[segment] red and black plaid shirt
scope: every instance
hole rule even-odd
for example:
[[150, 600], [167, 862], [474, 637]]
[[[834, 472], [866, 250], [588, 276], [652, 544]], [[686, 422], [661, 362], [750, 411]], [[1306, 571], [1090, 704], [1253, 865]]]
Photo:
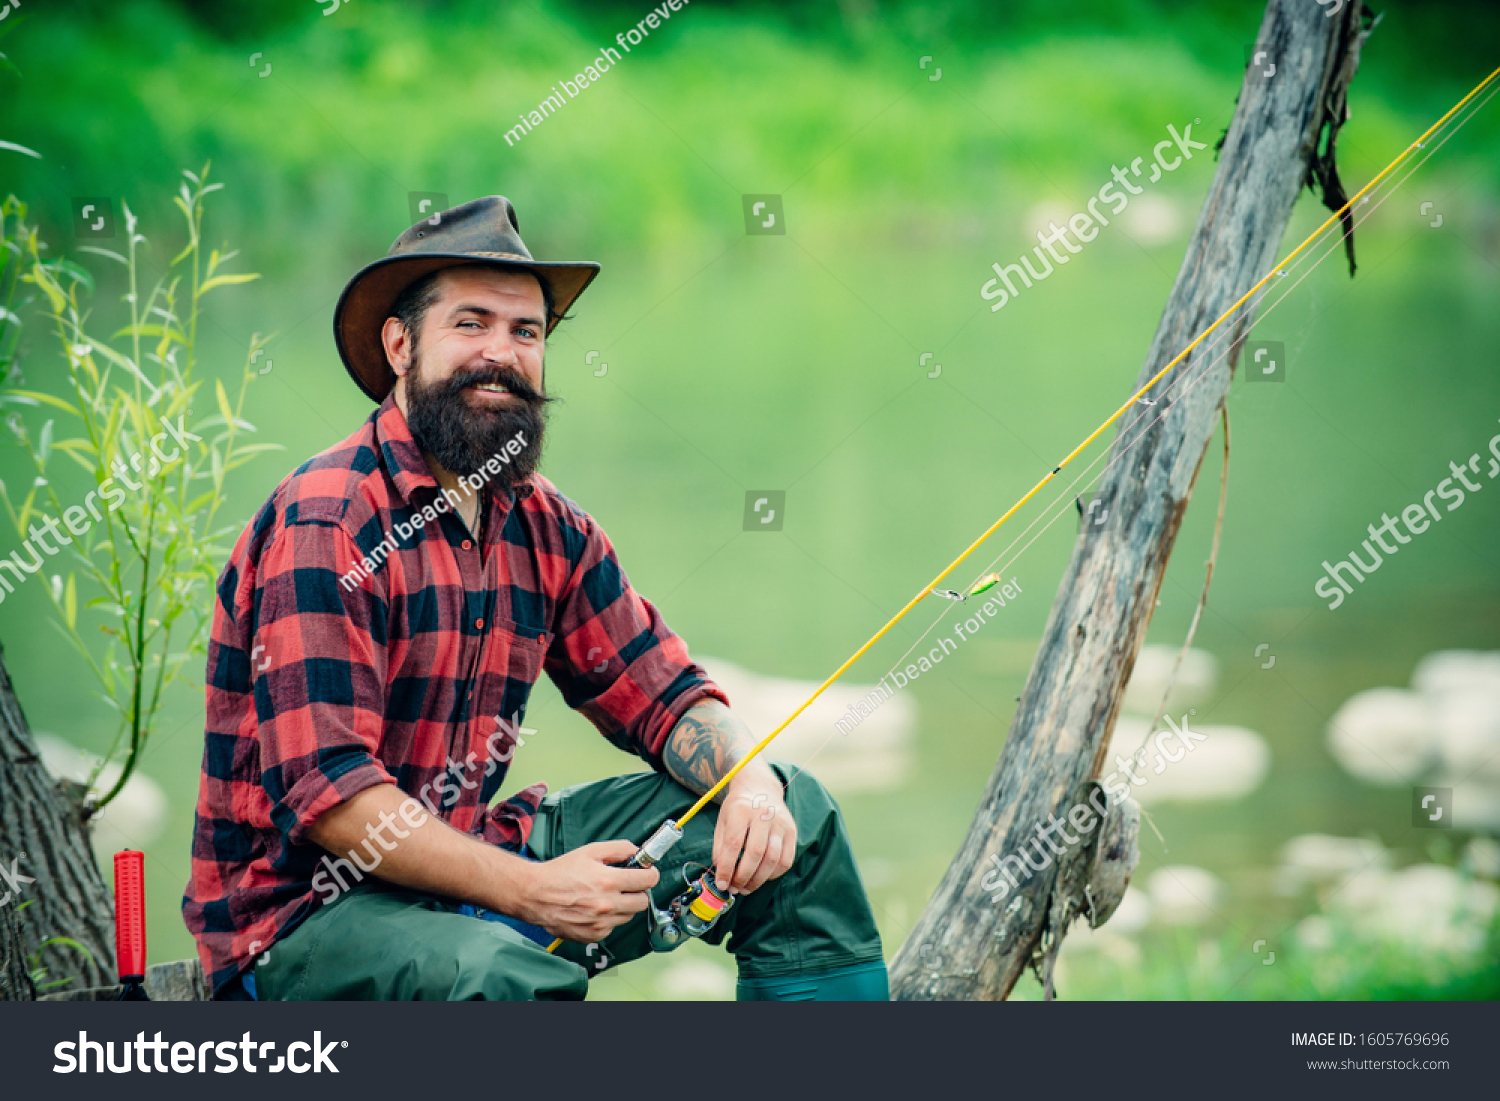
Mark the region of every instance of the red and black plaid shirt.
[[[539, 783], [490, 808], [505, 776], [531, 689], [545, 668], [568, 704], [586, 715], [609, 740], [660, 770], [662, 746], [684, 710], [706, 697], [728, 702], [654, 608], [631, 588], [606, 535], [592, 519], [539, 474], [513, 491], [483, 489], [479, 543], [450, 509], [402, 539], [397, 528], [429, 506], [446, 505], [394, 399], [389, 397], [358, 432], [290, 474], [243, 532], [219, 581], [206, 674], [206, 740], [184, 914], [216, 993], [321, 904], [312, 884], [325, 851], [304, 836], [319, 815], [375, 784], [394, 783], [455, 827], [513, 851], [522, 847], [546, 788]], [[356, 583], [365, 561], [380, 565]]]

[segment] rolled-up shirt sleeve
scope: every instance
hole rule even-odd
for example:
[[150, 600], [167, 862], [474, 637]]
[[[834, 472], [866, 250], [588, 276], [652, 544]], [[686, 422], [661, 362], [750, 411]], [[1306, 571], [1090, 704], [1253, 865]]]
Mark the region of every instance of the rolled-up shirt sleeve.
[[352, 582], [360, 555], [353, 540], [338, 522], [306, 517], [281, 529], [265, 550], [256, 579], [253, 646], [250, 657], [261, 783], [271, 803], [271, 823], [293, 843], [303, 843], [305, 832], [320, 815], [367, 788], [396, 781], [378, 758], [384, 725], [387, 654], [386, 603], [376, 578]]
[[572, 514], [572, 523], [582, 546], [578, 560], [556, 604], [553, 639], [544, 666], [568, 705], [581, 712], [615, 745], [642, 758], [656, 771], [665, 771], [661, 754], [671, 731], [688, 708], [707, 698], [729, 703], [727, 696], [690, 657], [685, 643], [664, 621], [657, 608], [632, 589], [605, 532], [581, 509]]

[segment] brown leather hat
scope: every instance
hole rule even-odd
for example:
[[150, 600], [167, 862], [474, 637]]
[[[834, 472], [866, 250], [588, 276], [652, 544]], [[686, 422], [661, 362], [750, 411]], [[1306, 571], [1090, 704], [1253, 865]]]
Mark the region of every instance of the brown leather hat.
[[551, 289], [555, 315], [548, 320], [547, 333], [599, 272], [598, 262], [535, 261], [519, 235], [518, 219], [510, 201], [502, 196], [487, 196], [463, 204], [417, 223], [397, 237], [386, 256], [361, 269], [346, 285], [334, 312], [334, 337], [344, 365], [359, 387], [376, 402], [383, 402], [397, 379], [387, 360], [381, 338], [382, 327], [399, 295], [412, 283], [435, 270], [464, 263], [489, 262], [532, 272]]

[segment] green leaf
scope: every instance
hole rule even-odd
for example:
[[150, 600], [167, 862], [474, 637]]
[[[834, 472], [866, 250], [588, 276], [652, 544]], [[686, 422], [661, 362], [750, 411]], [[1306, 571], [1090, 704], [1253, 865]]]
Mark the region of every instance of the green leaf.
[[51, 450], [54, 425], [54, 420], [49, 419], [42, 428], [39, 436], [38, 455], [38, 465], [44, 468]]
[[72, 948], [79, 951], [93, 959], [93, 954], [89, 948], [73, 938], [65, 936], [53, 936], [42, 941], [40, 947], [46, 947], [56, 945]]
[[125, 256], [110, 250], [93, 246], [87, 246], [79, 245], [77, 251], [93, 253], [115, 260], [128, 268], [129, 263]]
[[70, 630], [76, 630], [77, 602], [77, 593], [74, 573], [70, 571], [66, 585], [64, 600], [64, 608], [65, 620]]
[[83, 285], [91, 295], [94, 291], [94, 281], [90, 272], [75, 262], [62, 257], [55, 260], [44, 262], [44, 264], [70, 276], [75, 280]]
[[94, 445], [89, 440], [81, 438], [55, 441], [52, 445], [55, 450], [63, 451], [78, 455], [94, 455], [96, 451]]
[[22, 534], [26, 532], [36, 494], [37, 487], [33, 485], [16, 518], [16, 526], [18, 534]]
[[23, 277], [39, 286], [48, 297], [51, 310], [56, 317], [63, 317], [69, 301], [55, 281], [47, 271], [45, 265], [38, 263], [33, 266], [29, 274]]
[[217, 402], [221, 413], [225, 420], [226, 425], [232, 425], [234, 420], [230, 407], [226, 391], [221, 380], [215, 380]]
[[29, 400], [30, 403], [41, 402], [81, 417], [81, 414], [77, 408], [64, 400], [53, 395], [41, 392], [17, 389], [4, 392], [6, 397], [18, 397]]
[[258, 273], [241, 273], [243, 274], [220, 275], [212, 278], [201, 284], [196, 294], [200, 297], [212, 288], [223, 285], [243, 284], [261, 277]]
[[41, 154], [26, 147], [6, 141], [0, 141], [0, 149], [8, 150], [16, 152], [38, 159], [42, 159]]
[[119, 339], [120, 337], [132, 335], [166, 337], [180, 344], [184, 344], [188, 342], [186, 335], [176, 328], [169, 325], [153, 324], [140, 324], [132, 326], [126, 326], [114, 334], [111, 339]]
[[105, 344], [98, 344], [93, 347], [112, 362], [123, 368], [146, 385], [154, 397], [159, 391], [157, 386], [149, 380], [133, 361]]

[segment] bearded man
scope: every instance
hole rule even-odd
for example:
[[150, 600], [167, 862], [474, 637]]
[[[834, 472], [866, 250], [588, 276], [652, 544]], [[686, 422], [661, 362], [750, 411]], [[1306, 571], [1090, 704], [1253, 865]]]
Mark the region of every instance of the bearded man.
[[[809, 774], [754, 758], [696, 819], [659, 869], [622, 867], [641, 841], [721, 779], [754, 744], [745, 725], [653, 606], [633, 590], [600, 526], [537, 471], [546, 428], [545, 339], [599, 270], [596, 263], [533, 260], [508, 199], [491, 195], [418, 223], [348, 283], [334, 314], [335, 341], [350, 376], [379, 407], [357, 432], [288, 475], [244, 530], [218, 583], [206, 683], [206, 738], [185, 913], [216, 999], [578, 999], [594, 974], [652, 951], [644, 911], [683, 892], [679, 869], [702, 864], [732, 901], [703, 939], [734, 952], [741, 1000], [888, 998], [882, 947], [835, 802]], [[550, 793], [539, 783], [493, 805], [522, 736], [527, 697], [544, 669], [569, 705], [652, 769]]]

